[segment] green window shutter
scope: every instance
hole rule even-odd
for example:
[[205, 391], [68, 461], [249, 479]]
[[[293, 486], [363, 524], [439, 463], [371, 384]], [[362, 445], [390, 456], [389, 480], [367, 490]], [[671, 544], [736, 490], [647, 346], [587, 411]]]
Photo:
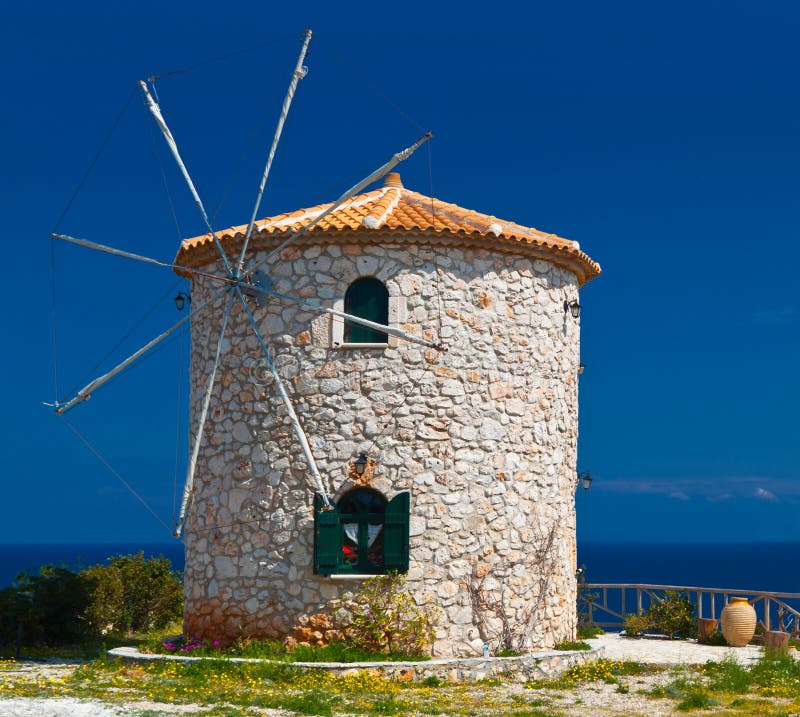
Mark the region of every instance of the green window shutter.
[[315, 494], [314, 501], [315, 529], [314, 538], [314, 574], [330, 574], [337, 571], [342, 562], [342, 550], [343, 532], [338, 509], [334, 506], [332, 510], [323, 510], [324, 502], [320, 494]]
[[[345, 295], [344, 306], [344, 312], [386, 325], [388, 321], [388, 291], [382, 282], [372, 277], [364, 277], [353, 282], [348, 288]], [[386, 334], [360, 325], [345, 321], [344, 332], [344, 340], [349, 343], [384, 343], [388, 340]]]
[[409, 526], [410, 492], [403, 492], [395, 496], [387, 505], [385, 514], [384, 539], [384, 566], [387, 571], [407, 572], [409, 565]]

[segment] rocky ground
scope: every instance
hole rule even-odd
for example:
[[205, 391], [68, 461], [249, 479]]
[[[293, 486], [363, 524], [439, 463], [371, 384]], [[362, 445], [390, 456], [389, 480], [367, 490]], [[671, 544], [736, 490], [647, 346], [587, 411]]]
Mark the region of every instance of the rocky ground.
[[[602, 683], [589, 683], [565, 690], [529, 690], [513, 684], [502, 688], [522, 696], [542, 711], [542, 717], [551, 710], [563, 717], [585, 717], [589, 715], [666, 717], [681, 714], [674, 709], [674, 702], [667, 700], [655, 700], [637, 692], [649, 689], [665, 678], [663, 673], [629, 678], [629, 693], [618, 692], [618, 686]], [[140, 702], [117, 706], [93, 699], [55, 698], [46, 699], [32, 698], [0, 699], [0, 716], [5, 717], [148, 717], [182, 715], [232, 715], [262, 715], [266, 717], [291, 717], [297, 713], [284, 710], [249, 708], [245, 711], [231, 707], [229, 712], [219, 705], [211, 706], [197, 704], [171, 705], [148, 702]], [[29, 674], [35, 673], [45, 677], [63, 677], [73, 666], [20, 663], [20, 671]], [[475, 687], [476, 693], [486, 688]]]
[[[544, 717], [552, 714], [561, 717], [595, 716], [610, 717], [661, 717], [684, 714], [676, 709], [677, 699], [655, 698], [647, 693], [675, 678], [677, 672], [692, 664], [732, 657], [745, 664], [759, 657], [758, 647], [736, 649], [704, 647], [689, 641], [674, 641], [654, 639], [628, 640], [615, 635], [605, 635], [600, 639], [607, 658], [662, 665], [663, 669], [651, 673], [620, 677], [613, 685], [599, 680], [559, 689], [530, 689], [518, 684], [477, 685], [453, 691], [452, 697], [462, 708], [474, 698], [477, 705], [490, 689], [502, 706], [492, 712], [483, 707], [471, 713], [480, 715], [511, 714]], [[39, 662], [4, 663], [0, 676], [0, 717], [150, 717], [174, 715], [207, 715], [211, 717], [289, 717], [298, 713], [286, 710], [214, 704], [168, 704], [142, 701], [113, 704], [113, 694], [109, 693], [108, 701], [97, 699], [76, 699], [71, 697], [29, 698], [11, 696], [14, 682], [31, 681], [54, 682], [66, 677], [78, 667], [75, 663]], [[789, 700], [759, 700], [745, 708], [733, 711], [721, 705], [704, 710], [704, 715], [761, 715], [797, 717], [796, 705]], [[443, 687], [441, 695], [449, 694], [448, 687]], [[413, 711], [403, 711], [405, 715], [418, 714]]]

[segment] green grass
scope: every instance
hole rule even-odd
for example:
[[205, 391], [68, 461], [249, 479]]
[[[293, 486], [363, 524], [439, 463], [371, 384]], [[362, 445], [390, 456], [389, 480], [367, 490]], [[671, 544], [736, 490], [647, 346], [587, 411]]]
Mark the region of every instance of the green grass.
[[559, 704], [577, 704], [575, 686], [607, 682], [620, 701], [634, 691], [632, 677], [664, 672], [666, 683], [643, 694], [669, 701], [674, 710], [741, 717], [773, 717], [800, 713], [800, 665], [790, 659], [771, 660], [764, 658], [751, 665], [741, 665], [730, 659], [695, 667], [678, 667], [665, 674], [663, 668], [632, 662], [601, 660], [578, 664], [556, 680], [528, 683], [537, 693], [519, 689], [503, 676], [486, 679], [475, 685], [452, 684], [434, 676], [418, 683], [384, 678], [369, 669], [338, 677], [322, 669], [297, 667], [288, 661], [236, 663], [221, 658], [190, 663], [164, 662], [130, 665], [106, 657], [75, 667], [67, 667], [46, 678], [18, 672], [12, 663], [0, 663], [0, 698], [17, 696], [94, 698], [113, 705], [144, 701], [167, 705], [202, 705], [198, 715], [213, 717], [255, 717], [267, 709], [281, 709], [296, 715], [367, 715], [489, 717], [502, 714], [517, 717], [557, 717]]
[[579, 626], [577, 630], [577, 638], [580, 640], [597, 638], [597, 636], [605, 634], [604, 630], [598, 626], [591, 624], [587, 625]]
[[699, 709], [708, 709], [720, 703], [703, 692], [692, 692], [681, 700], [675, 707], [680, 711], [689, 711]]
[[341, 699], [334, 695], [327, 694], [321, 690], [315, 689], [295, 695], [288, 695], [272, 700], [269, 706], [273, 707], [277, 706], [283, 709], [289, 710], [306, 715], [318, 715], [322, 717], [326, 717], [334, 714], [333, 708], [341, 703]]
[[417, 683], [384, 678], [369, 669], [335, 677], [326, 670], [296, 667], [285, 662], [235, 663], [225, 660], [206, 660], [192, 663], [158, 662], [130, 665], [111, 659], [100, 659], [71, 670], [64, 678], [45, 678], [0, 672], [0, 698], [18, 696], [91, 698], [114, 704], [148, 702], [173, 705], [194, 704], [204, 706], [200, 713], [224, 717], [254, 717], [265, 709], [281, 709], [296, 714], [321, 715], [442, 715], [493, 717], [498, 714], [517, 715], [549, 715], [545, 703], [539, 700], [533, 702], [514, 692], [501, 680], [488, 680], [480, 685], [456, 685], [433, 680]]
[[334, 642], [321, 646], [299, 645], [292, 650], [287, 650], [283, 644], [274, 640], [248, 641], [240, 645], [224, 647], [194, 642], [184, 644], [183, 639], [173, 638], [172, 640], [152, 639], [145, 642], [144, 649], [152, 654], [164, 654], [215, 657], [239, 657], [290, 662], [339, 662], [343, 663], [362, 662], [406, 661], [425, 661], [431, 658], [424, 654], [409, 655], [397, 652], [379, 653], [363, 650], [343, 642]]
[[591, 645], [583, 641], [564, 641], [555, 645], [555, 650], [570, 651], [581, 651], [592, 650]]
[[706, 677], [706, 686], [710, 691], [732, 694], [742, 694], [748, 692], [752, 681], [752, 677], [750, 671], [736, 661], [734, 657], [730, 656], [719, 662], [707, 662], [703, 670]]

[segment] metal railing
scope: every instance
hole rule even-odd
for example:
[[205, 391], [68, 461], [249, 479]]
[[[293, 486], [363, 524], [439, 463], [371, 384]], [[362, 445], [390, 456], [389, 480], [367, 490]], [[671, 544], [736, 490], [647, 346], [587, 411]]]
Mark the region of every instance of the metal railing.
[[778, 630], [787, 632], [796, 637], [800, 635], [800, 593], [790, 593], [683, 586], [621, 583], [609, 584], [598, 584], [580, 583], [578, 595], [578, 608], [584, 620], [604, 628], [622, 628], [625, 616], [631, 613], [643, 614], [652, 603], [662, 601], [666, 591], [685, 593], [695, 606], [697, 617], [719, 619], [722, 608], [727, 605], [731, 597], [747, 597], [756, 610], [758, 622], [765, 631]]

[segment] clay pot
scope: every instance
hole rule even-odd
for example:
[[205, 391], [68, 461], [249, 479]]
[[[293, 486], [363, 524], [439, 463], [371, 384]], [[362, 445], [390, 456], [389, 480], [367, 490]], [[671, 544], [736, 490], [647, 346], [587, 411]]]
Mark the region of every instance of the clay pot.
[[723, 608], [720, 621], [723, 635], [730, 646], [745, 647], [752, 639], [755, 632], [757, 619], [755, 609], [746, 598], [735, 597]]
[[710, 639], [717, 633], [719, 621], [717, 619], [707, 618], [698, 618], [698, 641], [702, 643]]

